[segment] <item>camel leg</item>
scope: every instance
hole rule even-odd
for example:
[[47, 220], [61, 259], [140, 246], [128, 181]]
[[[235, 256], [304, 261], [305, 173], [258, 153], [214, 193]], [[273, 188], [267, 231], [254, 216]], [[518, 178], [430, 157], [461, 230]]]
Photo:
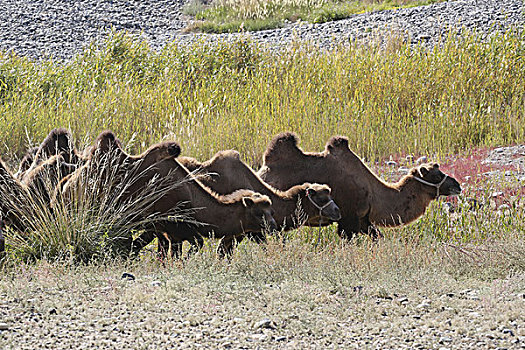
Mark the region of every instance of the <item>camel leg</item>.
[[226, 257], [230, 257], [233, 253], [234, 246], [238, 244], [244, 239], [243, 235], [237, 237], [233, 236], [229, 236], [223, 237], [220, 242], [217, 252], [220, 258]]
[[359, 220], [360, 219], [355, 216], [348, 216], [338, 221], [338, 233], [341, 238], [349, 240], [357, 233], [360, 231], [360, 227]]
[[191, 241], [190, 242], [191, 246], [189, 251], [188, 254], [191, 255], [196, 253], [201, 250], [204, 245], [204, 240], [202, 236], [198, 235], [193, 239], [195, 240]]
[[254, 242], [258, 244], [268, 243], [267, 242], [266, 234], [263, 232], [251, 232], [247, 234], [247, 237]]
[[156, 235], [155, 231], [149, 230], [144, 231], [139, 237], [132, 242], [131, 247], [132, 255], [136, 256], [140, 251], [141, 250], [150, 243], [152, 242]]
[[360, 219], [360, 232], [369, 235], [373, 241], [377, 241], [378, 239], [383, 238], [383, 236], [379, 229], [373, 224], [371, 222], [369, 219], [368, 215], [365, 217]]

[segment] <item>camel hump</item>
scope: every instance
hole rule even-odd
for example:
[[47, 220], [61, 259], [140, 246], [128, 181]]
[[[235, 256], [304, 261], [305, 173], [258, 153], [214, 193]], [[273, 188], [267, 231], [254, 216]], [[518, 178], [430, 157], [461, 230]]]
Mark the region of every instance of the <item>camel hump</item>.
[[299, 149], [298, 144], [299, 139], [298, 135], [292, 132], [285, 132], [275, 136], [270, 143], [264, 155], [264, 160], [265, 164], [281, 161], [289, 161], [291, 157], [304, 153]]
[[100, 152], [107, 153], [113, 149], [117, 148], [121, 149], [121, 142], [118, 140], [113, 132], [109, 130], [105, 130], [96, 138], [95, 142], [95, 146], [92, 150], [92, 154], [93, 153], [98, 150]]
[[240, 160], [240, 154], [238, 151], [234, 150], [222, 150], [224, 151], [219, 151], [215, 156], [215, 158], [228, 158], [238, 160]]
[[344, 136], [332, 136], [328, 141], [326, 145], [326, 150], [330, 153], [337, 153], [341, 151], [348, 151], [349, 147], [348, 138]]
[[213, 157], [209, 162], [209, 165], [213, 165], [217, 166], [221, 165], [232, 164], [237, 163], [241, 161], [239, 152], [235, 150], [224, 150], [216, 153]]
[[43, 154], [48, 157], [49, 157], [60, 152], [70, 152], [72, 148], [72, 136], [69, 130], [62, 128], [54, 128], [48, 135], [44, 140], [40, 146], [38, 151], [41, 155]]
[[161, 143], [160, 143], [158, 147], [162, 148], [166, 148], [165, 149], [168, 155], [175, 158], [179, 156], [181, 152], [181, 148], [179, 144], [177, 142], [173, 141], [165, 141]]

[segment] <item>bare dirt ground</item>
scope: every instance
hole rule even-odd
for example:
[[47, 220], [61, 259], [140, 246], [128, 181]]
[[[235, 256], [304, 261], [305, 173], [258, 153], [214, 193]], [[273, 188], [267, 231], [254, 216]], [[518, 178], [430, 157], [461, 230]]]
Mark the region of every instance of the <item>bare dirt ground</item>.
[[[495, 273], [490, 270], [506, 268], [502, 266], [475, 267], [472, 263], [457, 256], [441, 264], [435, 259], [440, 255], [423, 253], [415, 247], [406, 248], [394, 243], [389, 243], [377, 251], [378, 261], [370, 263], [372, 268], [356, 268], [350, 261], [360, 248], [338, 247], [306, 258], [306, 265], [286, 247], [285, 259], [270, 257], [278, 251], [277, 245], [265, 252], [256, 247], [246, 249], [230, 263], [195, 257], [184, 266], [178, 264], [165, 268], [151, 262], [143, 265], [66, 268], [56, 264], [41, 263], [35, 266], [21, 268], [0, 280], [1, 347], [7, 349], [81, 348], [136, 349], [181, 348], [285, 349], [328, 349], [332, 348], [387, 349], [444, 349], [525, 348], [525, 277], [523, 273]], [[137, 278], [133, 281], [120, 278], [123, 271], [130, 271]], [[298, 266], [289, 266], [294, 259]]]

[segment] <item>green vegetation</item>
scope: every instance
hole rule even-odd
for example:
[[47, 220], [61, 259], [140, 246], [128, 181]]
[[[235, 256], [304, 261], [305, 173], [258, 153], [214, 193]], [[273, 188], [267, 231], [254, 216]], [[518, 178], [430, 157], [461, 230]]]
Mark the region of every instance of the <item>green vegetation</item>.
[[312, 23], [321, 23], [345, 18], [358, 13], [425, 5], [441, 1], [441, 0], [356, 0], [350, 1], [334, 0], [216, 0], [211, 2], [200, 0], [191, 0], [183, 11], [187, 14], [195, 17], [197, 21], [188, 29], [214, 33], [236, 32], [245, 30], [254, 31], [281, 27], [287, 22], [305, 21]]
[[351, 148], [366, 159], [374, 160], [398, 153], [422, 153], [440, 156], [473, 147], [523, 142], [525, 138], [524, 118], [525, 80], [524, 40], [522, 35], [508, 33], [484, 43], [472, 36], [465, 36], [462, 40], [452, 39], [430, 52], [421, 47], [412, 48], [395, 40], [384, 50], [374, 46], [344, 48], [326, 55], [298, 45], [285, 52], [271, 53], [245, 39], [231, 44], [221, 43], [214, 47], [201, 43], [186, 48], [171, 46], [158, 53], [117, 33], [99, 52], [92, 48], [69, 63], [45, 62], [36, 63], [25, 58], [0, 56], [0, 151], [2, 155], [24, 154], [29, 142], [39, 143], [53, 127], [69, 127], [77, 139], [91, 141], [102, 129], [111, 129], [125, 142], [133, 141], [134, 151], [142, 151], [152, 143], [166, 138], [179, 141], [185, 154], [206, 160], [218, 150], [232, 148], [239, 150], [249, 163], [257, 165], [271, 136], [286, 130], [298, 132], [304, 149], [321, 150], [329, 136], [336, 134], [348, 135]]

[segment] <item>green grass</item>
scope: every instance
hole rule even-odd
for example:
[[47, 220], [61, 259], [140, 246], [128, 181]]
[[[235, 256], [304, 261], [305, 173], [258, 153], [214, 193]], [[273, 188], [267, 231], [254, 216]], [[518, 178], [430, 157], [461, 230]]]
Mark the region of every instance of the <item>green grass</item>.
[[188, 48], [171, 46], [158, 53], [120, 34], [114, 35], [100, 51], [88, 50], [70, 63], [36, 62], [13, 56], [0, 56], [0, 151], [4, 159], [12, 154], [23, 155], [29, 143], [39, 143], [53, 126], [70, 128], [77, 139], [91, 141], [102, 129], [112, 129], [125, 143], [133, 139], [133, 148], [137, 152], [162, 139], [179, 140], [184, 154], [206, 159], [221, 149], [236, 148], [251, 165], [258, 164], [269, 140], [277, 133], [288, 130], [297, 132], [305, 149], [320, 150], [331, 135], [348, 135], [350, 147], [363, 157], [374, 160], [398, 153], [424, 153], [438, 156], [474, 147], [523, 142], [525, 138], [524, 118], [525, 80], [524, 42], [521, 34], [506, 33], [483, 43], [474, 36], [465, 36], [460, 40], [452, 38], [431, 52], [421, 47], [412, 48], [393, 39], [385, 50], [375, 46], [346, 48], [327, 54], [300, 45], [279, 53], [272, 53], [246, 40], [230, 43], [218, 43], [215, 48], [200, 42]]
[[407, 7], [427, 5], [442, 0], [388, 0], [384, 1], [364, 0], [353, 1], [331, 0], [289, 0], [285, 1], [273, 0], [217, 0], [207, 3], [200, 0], [193, 0], [186, 5], [182, 12], [195, 17], [196, 21], [187, 29], [216, 33], [229, 33], [243, 31], [254, 31], [282, 27], [288, 22], [304, 21], [312, 23], [320, 23], [347, 18], [354, 14]]

